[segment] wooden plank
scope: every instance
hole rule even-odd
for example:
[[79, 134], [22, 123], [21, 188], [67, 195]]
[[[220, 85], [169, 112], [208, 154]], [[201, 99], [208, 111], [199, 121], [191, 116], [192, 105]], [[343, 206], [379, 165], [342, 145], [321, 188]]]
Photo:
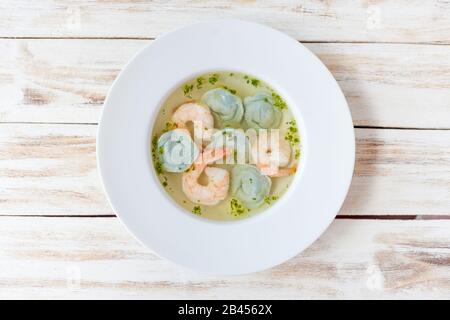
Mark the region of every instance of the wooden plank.
[[235, 1], [190, 1], [186, 0], [168, 1], [97, 1], [86, 0], [74, 2], [59, 0], [42, 0], [38, 2], [27, 0], [3, 0], [0, 6], [4, 18], [0, 22], [0, 37], [123, 37], [152, 38], [174, 29], [191, 23], [222, 18], [235, 18], [267, 24], [303, 41], [355, 41], [448, 43], [450, 39], [450, 6], [448, 1], [434, 0], [425, 1], [415, 0], [354, 1], [350, 2], [341, 0], [327, 1], [315, 1], [311, 0], [295, 1], [288, 0], [252, 1], [239, 0]]
[[450, 46], [410, 45], [375, 44], [308, 44], [307, 46], [322, 60], [336, 78], [344, 93], [349, 104], [355, 126], [366, 126], [425, 128], [450, 128]]
[[0, 210], [2, 215], [33, 215], [37, 214], [50, 215], [85, 215], [112, 214], [111, 210], [102, 191], [98, 174], [96, 169], [95, 138], [97, 126], [85, 125], [46, 125], [4, 124], [0, 127]]
[[161, 298], [183, 299], [190, 298], [245, 299], [284, 298], [288, 299], [313, 298], [396, 298], [400, 299], [437, 298], [441, 299], [450, 298], [450, 237], [449, 233], [450, 221], [413, 221], [336, 220], [320, 239], [300, 255], [273, 269], [245, 276], [228, 277], [210, 276], [183, 269], [159, 258], [134, 240], [115, 218], [38, 218], [2, 217], [0, 221], [0, 298], [29, 298], [33, 299], [68, 298], [100, 299], [115, 298]]
[[[0, 215], [93, 215], [112, 214], [103, 194], [96, 168], [95, 153], [95, 143], [96, 125], [21, 124], [0, 124]], [[349, 194], [341, 212], [342, 215], [450, 215], [450, 130], [408, 130], [356, 129], [357, 147], [355, 174]]]
[[394, 130], [356, 129], [356, 159], [354, 176], [349, 193], [340, 214], [364, 215], [450, 215], [450, 131], [430, 130]]
[[0, 102], [0, 122], [51, 122], [74, 123], [97, 123], [99, 113], [107, 92], [118, 73], [128, 59], [140, 48], [146, 43], [129, 41], [125, 45], [111, 41], [73, 40], [36, 40], [32, 41], [12, 40], [2, 40], [0, 44], [0, 51], [5, 53], [0, 58], [0, 92], [3, 98]]
[[[0, 51], [7, 53], [0, 56], [0, 93], [3, 97], [0, 103], [0, 122], [97, 123], [102, 104], [110, 86], [120, 70], [135, 53], [150, 41], [124, 40], [0, 40]], [[325, 44], [306, 44], [309, 48], [321, 58], [337, 79], [349, 103], [355, 125], [364, 126], [427, 128], [450, 128], [450, 46], [421, 45], [351, 44]]]

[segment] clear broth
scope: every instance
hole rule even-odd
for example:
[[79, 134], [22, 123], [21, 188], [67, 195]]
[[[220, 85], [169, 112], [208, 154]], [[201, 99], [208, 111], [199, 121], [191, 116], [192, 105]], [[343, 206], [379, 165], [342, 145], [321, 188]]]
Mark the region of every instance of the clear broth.
[[[281, 98], [275, 90], [262, 81], [249, 75], [235, 72], [214, 72], [199, 76], [189, 80], [172, 92], [162, 105], [157, 116], [152, 133], [152, 144], [165, 130], [175, 109], [182, 104], [194, 100], [198, 102], [204, 93], [215, 88], [224, 88], [237, 95], [243, 100], [246, 96], [252, 96], [261, 91], [269, 91]], [[182, 173], [172, 173], [164, 171], [158, 175], [161, 184], [165, 190], [176, 203], [190, 213], [199, 215], [208, 219], [224, 221], [236, 220], [246, 218], [264, 211], [280, 198], [290, 186], [295, 174], [285, 177], [271, 177], [272, 185], [267, 201], [259, 207], [238, 215], [231, 209], [230, 202], [233, 197], [229, 191], [228, 197], [215, 206], [199, 205], [190, 201], [182, 191]], [[295, 118], [288, 105], [282, 112], [281, 124], [279, 128], [281, 136], [286, 136], [292, 129], [292, 123], [294, 123], [295, 129], [294, 137], [298, 138], [295, 143], [291, 141], [292, 152], [290, 165], [298, 165], [300, 157], [300, 137], [295, 122]], [[214, 164], [213, 166], [221, 167], [230, 171], [233, 165], [221, 164]], [[249, 129], [243, 120], [238, 128]], [[155, 155], [154, 147], [152, 147], [153, 159]]]

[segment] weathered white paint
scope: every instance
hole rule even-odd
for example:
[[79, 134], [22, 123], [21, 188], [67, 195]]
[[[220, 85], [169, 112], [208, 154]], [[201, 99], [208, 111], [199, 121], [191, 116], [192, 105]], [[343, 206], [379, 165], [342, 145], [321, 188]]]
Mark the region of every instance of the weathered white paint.
[[[151, 41], [125, 40], [0, 40], [0, 51], [5, 53], [0, 56], [0, 122], [96, 123], [105, 97], [113, 81], [121, 69], [130, 58]], [[450, 47], [430, 45], [356, 44], [316, 43], [305, 45], [319, 56], [337, 79], [348, 101], [355, 125], [366, 126], [426, 128], [450, 128]]]
[[251, 275], [230, 277], [208, 276], [181, 268], [159, 258], [134, 240], [115, 218], [20, 218], [0, 217], [0, 298], [103, 298], [170, 298], [174, 299], [221, 298], [240, 299], [263, 298], [267, 299], [332, 298], [450, 298], [450, 247], [449, 221], [407, 221], [337, 220], [316, 243], [299, 256], [273, 269]]
[[[65, 1], [62, 0], [4, 0], [0, 3], [0, 298], [450, 298], [450, 220], [385, 220], [385, 215], [417, 216], [426, 219], [439, 214], [444, 219], [450, 215], [450, 130], [357, 129], [357, 160], [351, 188], [340, 215], [376, 215], [378, 219], [350, 220], [338, 219], [313, 246], [299, 256], [274, 269], [241, 277], [210, 277], [180, 268], [160, 259], [133, 239], [115, 218], [50, 217], [55, 215], [103, 215], [112, 214], [101, 189], [95, 162], [95, 125], [25, 124], [23, 122], [96, 124], [106, 92], [126, 61], [158, 35], [196, 21], [235, 18], [264, 23], [310, 44], [305, 45], [320, 57], [337, 79], [347, 98], [356, 126], [450, 129], [450, 2], [440, 0], [341, 1]], [[5, 39], [35, 37], [52, 39]], [[49, 217], [25, 217], [26, 215], [48, 215]], [[7, 217], [3, 215], [24, 215], [23, 217]]]
[[228, 18], [240, 19], [267, 24], [303, 41], [427, 42], [438, 43], [450, 43], [450, 6], [447, 1], [439, 0], [368, 0], [349, 1], [341, 0], [314, 1], [274, 0], [259, 1], [237, 0], [190, 1], [186, 0], [164, 1], [137, 1], [129, 0], [117, 1], [83, 0], [74, 2], [61, 0], [42, 0], [38, 2], [27, 0], [3, 0], [0, 7], [3, 16], [8, 18], [0, 20], [0, 36], [7, 37], [121, 37], [153, 38], [179, 27], [200, 21]]
[[[113, 215], [101, 188], [96, 166], [95, 145], [96, 125], [27, 124], [0, 124], [0, 215]], [[354, 179], [348, 196], [341, 212], [342, 215], [450, 215], [450, 130], [410, 130], [356, 129], [356, 163]]]

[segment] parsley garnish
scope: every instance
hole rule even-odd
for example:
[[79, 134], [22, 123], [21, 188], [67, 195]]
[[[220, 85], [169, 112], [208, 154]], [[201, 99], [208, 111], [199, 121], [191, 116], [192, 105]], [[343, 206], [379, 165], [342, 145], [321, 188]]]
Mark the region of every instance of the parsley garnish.
[[212, 85], [213, 85], [218, 81], [219, 77], [219, 75], [217, 74], [213, 74], [208, 78], [208, 82]]
[[194, 206], [192, 210], [192, 214], [193, 213], [197, 215], [201, 215], [201, 207], [199, 206]]
[[192, 98], [193, 84], [185, 84], [183, 88], [183, 92], [185, 96]]
[[201, 89], [203, 84], [205, 80], [203, 77], [198, 77], [196, 80], [196, 87], [197, 89]]

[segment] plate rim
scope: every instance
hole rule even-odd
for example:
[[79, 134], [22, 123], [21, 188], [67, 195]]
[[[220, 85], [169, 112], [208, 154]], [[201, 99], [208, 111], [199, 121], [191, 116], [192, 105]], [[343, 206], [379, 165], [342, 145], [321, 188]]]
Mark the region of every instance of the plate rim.
[[[353, 125], [349, 108], [341, 89], [330, 72], [318, 58], [308, 49], [299, 42], [276, 30], [263, 25], [245, 21], [232, 19], [217, 20], [206, 22], [199, 22], [176, 30], [168, 33], [148, 44], [138, 51], [125, 65], [114, 81], [109, 90], [102, 109], [100, 113], [100, 118], [97, 131], [97, 145], [96, 149], [97, 163], [98, 170], [102, 187], [107, 197], [109, 204], [121, 222], [132, 235], [140, 242], [160, 256], [189, 268], [199, 270], [199, 269], [183, 263], [166, 255], [159, 250], [155, 250], [142, 236], [137, 235], [127, 218], [120, 213], [110, 196], [105, 175], [104, 163], [102, 159], [102, 146], [105, 127], [105, 117], [107, 106], [111, 104], [112, 94], [123, 75], [130, 66], [135, 61], [157, 42], [160, 42], [170, 36], [189, 29], [211, 25], [223, 25], [237, 24], [241, 27], [246, 26], [253, 28], [261, 28], [261, 30], [270, 30], [285, 38], [289, 38], [289, 41], [295, 41], [302, 50], [306, 52], [322, 66], [330, 79], [335, 83], [337, 90], [344, 102], [346, 107], [344, 111], [351, 124], [351, 133], [349, 149], [351, 156], [351, 168], [346, 168], [350, 173], [342, 188], [344, 195], [341, 200], [337, 205], [338, 209], [332, 216], [335, 217], [342, 205], [348, 192], [351, 182], [353, 174], [355, 159], [355, 138]], [[276, 263], [267, 264], [261, 267], [254, 267], [248, 268], [242, 272], [234, 270], [233, 272], [215, 272], [215, 270], [204, 268], [200, 270], [203, 272], [217, 274], [241, 274], [250, 273], [270, 268], [286, 261], [295, 256], [311, 245], [330, 225], [333, 219], [328, 219], [328, 223], [323, 223], [317, 234], [308, 241], [304, 242], [304, 246], [294, 253], [283, 259], [279, 259]], [[251, 218], [238, 221], [251, 223]], [[297, 174], [296, 178], [298, 182], [300, 174]], [[293, 186], [291, 186], [288, 191], [293, 191]], [[268, 81], [269, 85], [273, 86], [272, 82]], [[283, 199], [289, 195], [287, 194], [282, 197]], [[298, 110], [295, 117], [298, 118]], [[153, 123], [151, 118], [148, 122]], [[151, 133], [152, 129], [150, 126], [149, 130]], [[237, 222], [232, 222], [233, 225]]]

